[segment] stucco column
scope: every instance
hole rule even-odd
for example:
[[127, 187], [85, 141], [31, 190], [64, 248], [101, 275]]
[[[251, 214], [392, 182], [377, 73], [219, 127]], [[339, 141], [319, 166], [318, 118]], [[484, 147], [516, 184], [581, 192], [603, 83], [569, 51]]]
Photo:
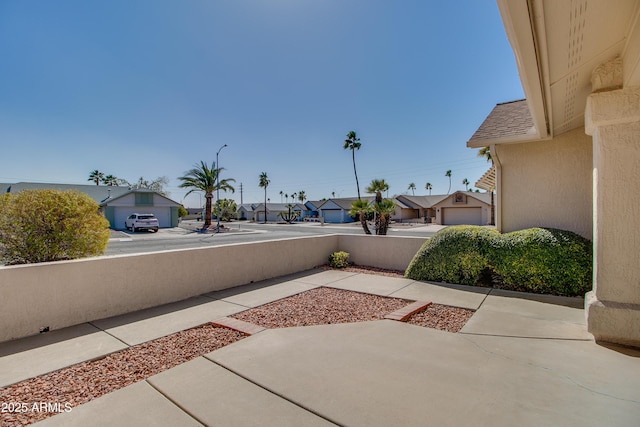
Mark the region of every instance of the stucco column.
[[598, 86], [597, 82], [609, 79], [609, 87], [620, 87], [618, 78], [607, 73], [618, 72], [616, 67], [607, 64], [598, 70], [601, 74], [592, 79], [596, 92], [589, 96], [585, 113], [585, 132], [593, 137], [593, 147], [594, 289], [587, 294], [585, 304], [589, 332], [598, 340], [640, 346], [640, 123], [640, 87], [609, 90]]

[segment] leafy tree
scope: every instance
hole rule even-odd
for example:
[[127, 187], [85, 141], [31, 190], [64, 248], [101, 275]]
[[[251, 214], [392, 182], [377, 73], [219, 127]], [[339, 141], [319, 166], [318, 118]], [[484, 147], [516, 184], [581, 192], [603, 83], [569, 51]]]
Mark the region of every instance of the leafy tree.
[[194, 168], [186, 172], [184, 176], [177, 178], [181, 181], [180, 188], [189, 188], [190, 190], [186, 193], [185, 197], [195, 191], [203, 191], [205, 194], [206, 205], [205, 206], [205, 221], [203, 227], [205, 229], [211, 225], [212, 211], [212, 200], [214, 196], [214, 192], [218, 190], [235, 192], [234, 188], [230, 183], [235, 182], [235, 179], [229, 178], [218, 181], [218, 176], [225, 168], [215, 168], [215, 162], [212, 163], [210, 168], [205, 161], [201, 161], [199, 165], [194, 165]]
[[185, 207], [181, 205], [179, 206], [178, 207], [178, 217], [181, 218], [182, 218], [188, 215], [188, 211], [184, 208]]
[[123, 180], [125, 184], [129, 186], [132, 189], [148, 189], [154, 191], [165, 196], [169, 194], [163, 188], [169, 184], [169, 178], [165, 176], [162, 176], [150, 181], [143, 177], [139, 177], [138, 181], [134, 183], [131, 183], [125, 180]]
[[432, 188], [433, 188], [431, 183], [427, 182], [425, 186], [425, 189], [429, 191], [429, 195], [431, 195], [431, 192]]
[[468, 179], [466, 178], [464, 178], [462, 182], [463, 186], [464, 184], [466, 188], [466, 191], [470, 191], [468, 189], [468, 187], [470, 183]]
[[93, 170], [89, 175], [88, 181], [91, 181], [98, 185], [103, 181], [105, 177], [104, 173], [103, 173], [98, 170]]
[[237, 205], [233, 199], [224, 199], [219, 199], [217, 203], [213, 207], [213, 212], [218, 218], [218, 206], [220, 206], [220, 219], [223, 221], [228, 221], [237, 217]]
[[264, 206], [264, 222], [266, 225], [267, 219], [267, 188], [270, 182], [270, 180], [269, 180], [266, 172], [262, 172], [259, 177], [259, 187], [264, 188], [264, 199], [265, 197]]
[[415, 195], [415, 191], [416, 187], [415, 183], [411, 182], [408, 187], [409, 188], [407, 189], [412, 191], [412, 195]]
[[343, 147], [345, 149], [350, 149], [352, 152], [352, 159], [357, 188], [358, 199], [361, 199], [359, 185], [356, 168], [355, 159], [355, 150], [359, 150], [361, 146], [360, 140], [357, 136], [355, 131], [350, 131], [346, 136]]
[[353, 217], [359, 219], [365, 234], [370, 235], [371, 232], [368, 226], [367, 220], [367, 216], [371, 211], [371, 207], [368, 201], [360, 199], [353, 202], [350, 209], [349, 214]]
[[[487, 162], [491, 162], [493, 168], [494, 164], [491, 152], [490, 147], [487, 146], [480, 149], [478, 153], [478, 157], [484, 157]], [[490, 203], [491, 207], [490, 224], [495, 226], [495, 215], [494, 198], [495, 182], [494, 185], [490, 190], [491, 196]]]
[[24, 190], [14, 195], [5, 193], [0, 199], [0, 256], [6, 264], [24, 264], [73, 259], [103, 254], [110, 236], [109, 223], [99, 211], [99, 206], [95, 201], [85, 194], [75, 191], [43, 190]]
[[445, 174], [445, 176], [449, 178], [449, 188], [447, 192], [448, 195], [450, 193], [451, 185], [451, 180], [452, 172], [451, 170], [447, 170]]

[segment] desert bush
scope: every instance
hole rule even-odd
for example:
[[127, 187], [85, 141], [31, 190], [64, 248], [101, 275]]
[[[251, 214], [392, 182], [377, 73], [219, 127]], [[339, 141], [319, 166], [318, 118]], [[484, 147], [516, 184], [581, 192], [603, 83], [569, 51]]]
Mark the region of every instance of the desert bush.
[[329, 255], [329, 265], [334, 268], [345, 268], [349, 266], [349, 253], [342, 251], [337, 251]]
[[590, 241], [572, 232], [555, 229], [532, 228], [513, 232], [503, 235], [494, 249], [491, 260], [492, 268], [502, 281], [503, 287], [531, 292], [570, 296], [582, 295], [592, 289], [592, 247]]
[[437, 233], [425, 243], [414, 257], [405, 273], [407, 277], [418, 280], [427, 280], [460, 284], [471, 285], [477, 284], [485, 273], [490, 264], [488, 257], [493, 241], [500, 235], [497, 231], [481, 227], [461, 226], [453, 226], [444, 229]]
[[501, 234], [494, 230], [473, 226], [458, 226], [445, 229], [437, 233], [423, 245], [411, 262], [405, 273], [407, 277], [418, 280], [426, 280], [471, 285], [489, 285], [512, 290], [570, 296], [581, 295], [591, 289], [592, 261], [592, 251], [590, 241], [572, 232], [553, 229], [534, 228], [505, 234]]
[[87, 195], [74, 191], [40, 190], [24, 190], [15, 195], [5, 194], [0, 200], [0, 256], [6, 264], [21, 264], [73, 259], [89, 256], [95, 256], [104, 253], [109, 237], [108, 222], [98, 210], [100, 206]]

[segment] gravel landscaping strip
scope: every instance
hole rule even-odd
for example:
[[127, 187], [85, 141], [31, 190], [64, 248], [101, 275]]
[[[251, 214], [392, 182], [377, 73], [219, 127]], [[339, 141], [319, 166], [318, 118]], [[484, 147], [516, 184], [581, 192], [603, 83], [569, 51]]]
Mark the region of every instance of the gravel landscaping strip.
[[324, 287], [320, 287], [232, 315], [231, 317], [258, 325], [267, 328], [276, 328], [359, 322], [383, 319], [385, 315], [401, 308], [412, 302], [404, 299], [385, 297], [357, 292]]
[[[94, 361], [85, 362], [12, 385], [0, 389], [0, 400], [5, 410], [0, 413], [0, 425], [5, 426], [20, 426], [30, 424], [92, 400], [103, 395], [147, 378], [175, 366], [244, 338], [244, 334], [228, 329], [206, 324], [201, 326], [183, 331], [123, 350]], [[41, 403], [50, 404], [46, 410], [40, 409]]]
[[466, 323], [471, 317], [475, 311], [467, 309], [437, 304], [432, 304], [424, 310], [416, 313], [409, 317], [405, 322], [415, 325], [433, 328], [449, 332], [457, 333]]
[[404, 272], [396, 270], [383, 269], [376, 267], [364, 266], [352, 265], [348, 267], [339, 269], [331, 267], [327, 264], [319, 266], [317, 266], [316, 269], [329, 270], [336, 270], [352, 272], [356, 273], [373, 274], [390, 277], [404, 278]]

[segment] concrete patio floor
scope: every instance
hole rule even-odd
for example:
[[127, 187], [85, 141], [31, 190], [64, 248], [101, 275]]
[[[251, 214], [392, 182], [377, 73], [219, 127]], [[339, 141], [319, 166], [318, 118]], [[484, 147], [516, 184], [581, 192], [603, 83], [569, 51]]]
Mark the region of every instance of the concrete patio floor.
[[36, 424], [46, 426], [181, 425], [284, 426], [344, 425], [355, 426], [530, 425], [633, 426], [640, 420], [640, 350], [596, 344], [587, 330], [580, 299], [530, 295], [513, 292], [420, 282], [406, 279], [331, 270], [315, 270], [212, 293], [184, 301], [24, 339], [0, 344], [0, 387], [195, 326], [319, 286], [325, 286], [470, 308], [477, 311], [461, 331], [455, 334], [389, 320], [345, 324], [266, 330], [58, 415]]

